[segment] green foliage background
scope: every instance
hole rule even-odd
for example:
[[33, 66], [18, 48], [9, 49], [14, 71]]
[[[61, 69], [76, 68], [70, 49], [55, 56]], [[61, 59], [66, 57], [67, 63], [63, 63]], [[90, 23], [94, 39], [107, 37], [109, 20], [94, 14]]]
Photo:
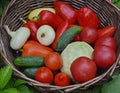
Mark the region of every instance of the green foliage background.
[[3, 10], [7, 5], [10, 1], [11, 0], [0, 0], [0, 17], [2, 14]]

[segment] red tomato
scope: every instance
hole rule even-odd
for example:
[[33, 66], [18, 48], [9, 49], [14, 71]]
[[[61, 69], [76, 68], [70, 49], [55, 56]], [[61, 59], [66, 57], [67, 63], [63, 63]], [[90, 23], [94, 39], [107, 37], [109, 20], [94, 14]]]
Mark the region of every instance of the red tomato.
[[98, 38], [102, 37], [103, 36], [111, 36], [111, 38], [114, 34], [116, 30], [117, 29], [113, 26], [108, 26], [106, 27], [105, 27], [101, 29], [98, 30]]
[[41, 67], [36, 71], [35, 78], [36, 80], [43, 83], [52, 83], [53, 79], [53, 74], [51, 70], [47, 67]]
[[96, 75], [97, 70], [97, 66], [96, 66], [95, 62], [90, 59], [86, 57], [80, 57], [75, 60], [74, 61], [71, 65], [70, 69], [73, 77], [75, 80], [76, 81], [80, 83], [86, 82], [87, 81], [95, 77]]
[[81, 40], [80, 35], [81, 34], [79, 34], [75, 36], [73, 40], [74, 41], [80, 41]]
[[67, 73], [62, 72], [58, 73], [55, 77], [54, 82], [55, 85], [60, 86], [65, 86], [70, 85], [71, 79], [70, 81], [70, 77], [66, 74]]
[[97, 38], [97, 30], [93, 28], [88, 27], [84, 27], [82, 30], [82, 33], [81, 31], [80, 36], [81, 40], [86, 42], [90, 44], [96, 43], [95, 42]]
[[108, 36], [105, 36], [100, 38], [96, 41], [95, 46], [96, 47], [102, 45], [104, 45], [110, 47], [115, 50], [116, 50], [117, 46], [116, 40], [112, 37]]
[[106, 69], [110, 67], [114, 62], [115, 64], [116, 59], [116, 55], [114, 50], [111, 48], [107, 46], [102, 45], [100, 46], [95, 47], [93, 54], [93, 59], [99, 68]]
[[61, 56], [57, 53], [53, 52], [49, 53], [45, 58], [45, 65], [53, 71], [55, 71], [59, 70], [62, 66], [63, 63], [62, 60]]
[[79, 9], [77, 13], [78, 13], [77, 16], [78, 23], [83, 27], [89, 27], [96, 28], [96, 30], [99, 26], [99, 22], [100, 24], [99, 19], [93, 10], [88, 7], [83, 7]]

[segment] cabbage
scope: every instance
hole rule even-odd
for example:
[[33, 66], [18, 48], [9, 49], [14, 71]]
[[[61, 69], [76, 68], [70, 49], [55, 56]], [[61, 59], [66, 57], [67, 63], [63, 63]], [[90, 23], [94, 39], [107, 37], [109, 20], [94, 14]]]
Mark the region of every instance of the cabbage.
[[92, 57], [93, 48], [87, 43], [86, 42], [82, 42], [78, 41], [80, 42], [73, 42], [67, 45], [67, 47], [65, 48], [61, 54], [62, 59], [63, 61], [63, 65], [61, 69], [61, 72], [65, 72], [66, 73], [72, 78], [72, 73], [71, 75], [70, 67], [73, 61], [77, 58], [83, 56], [85, 56], [91, 59]]

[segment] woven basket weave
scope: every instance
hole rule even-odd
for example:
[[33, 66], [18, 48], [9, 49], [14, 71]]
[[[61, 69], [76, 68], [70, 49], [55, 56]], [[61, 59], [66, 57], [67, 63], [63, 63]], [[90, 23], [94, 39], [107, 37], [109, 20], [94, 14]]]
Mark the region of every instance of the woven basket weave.
[[64, 1], [71, 5], [76, 9], [78, 9], [83, 6], [85, 5], [93, 9], [100, 19], [100, 27], [104, 27], [109, 25], [113, 25], [117, 27], [117, 30], [114, 37], [116, 40], [118, 45], [117, 50], [117, 59], [116, 63], [111, 66], [108, 70], [100, 75], [89, 81], [81, 84], [77, 84], [71, 85], [64, 87], [59, 87], [57, 86], [44, 84], [36, 81], [27, 77], [14, 66], [12, 62], [13, 62], [14, 58], [18, 56], [19, 55], [15, 52], [17, 51], [12, 50], [9, 45], [10, 39], [10, 37], [6, 32], [3, 27], [4, 25], [8, 25], [12, 31], [14, 31], [18, 29], [19, 27], [23, 25], [23, 24], [20, 20], [21, 17], [25, 19], [27, 19], [27, 15], [28, 15], [30, 11], [36, 8], [43, 7], [53, 7], [53, 1], [55, 0], [12, 0], [6, 8], [7, 9], [5, 9], [0, 22], [0, 50], [4, 63], [8, 64], [6, 65], [11, 65], [14, 71], [14, 75], [20, 78], [22, 78], [26, 80], [31, 85], [35, 87], [41, 91], [55, 91], [68, 92], [77, 89], [84, 89], [88, 88], [88, 87], [103, 81], [112, 75], [120, 60], [120, 10], [115, 7], [114, 5], [107, 1], [103, 0], [61, 0], [59, 1]]

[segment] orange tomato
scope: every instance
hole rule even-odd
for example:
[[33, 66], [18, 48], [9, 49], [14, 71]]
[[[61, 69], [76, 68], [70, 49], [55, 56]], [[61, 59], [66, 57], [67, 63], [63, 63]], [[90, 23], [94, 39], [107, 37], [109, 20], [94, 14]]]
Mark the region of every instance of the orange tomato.
[[63, 63], [62, 60], [61, 56], [59, 54], [55, 52], [52, 52], [48, 54], [45, 58], [45, 66], [49, 68], [53, 71], [57, 71], [58, 70], [61, 68]]

